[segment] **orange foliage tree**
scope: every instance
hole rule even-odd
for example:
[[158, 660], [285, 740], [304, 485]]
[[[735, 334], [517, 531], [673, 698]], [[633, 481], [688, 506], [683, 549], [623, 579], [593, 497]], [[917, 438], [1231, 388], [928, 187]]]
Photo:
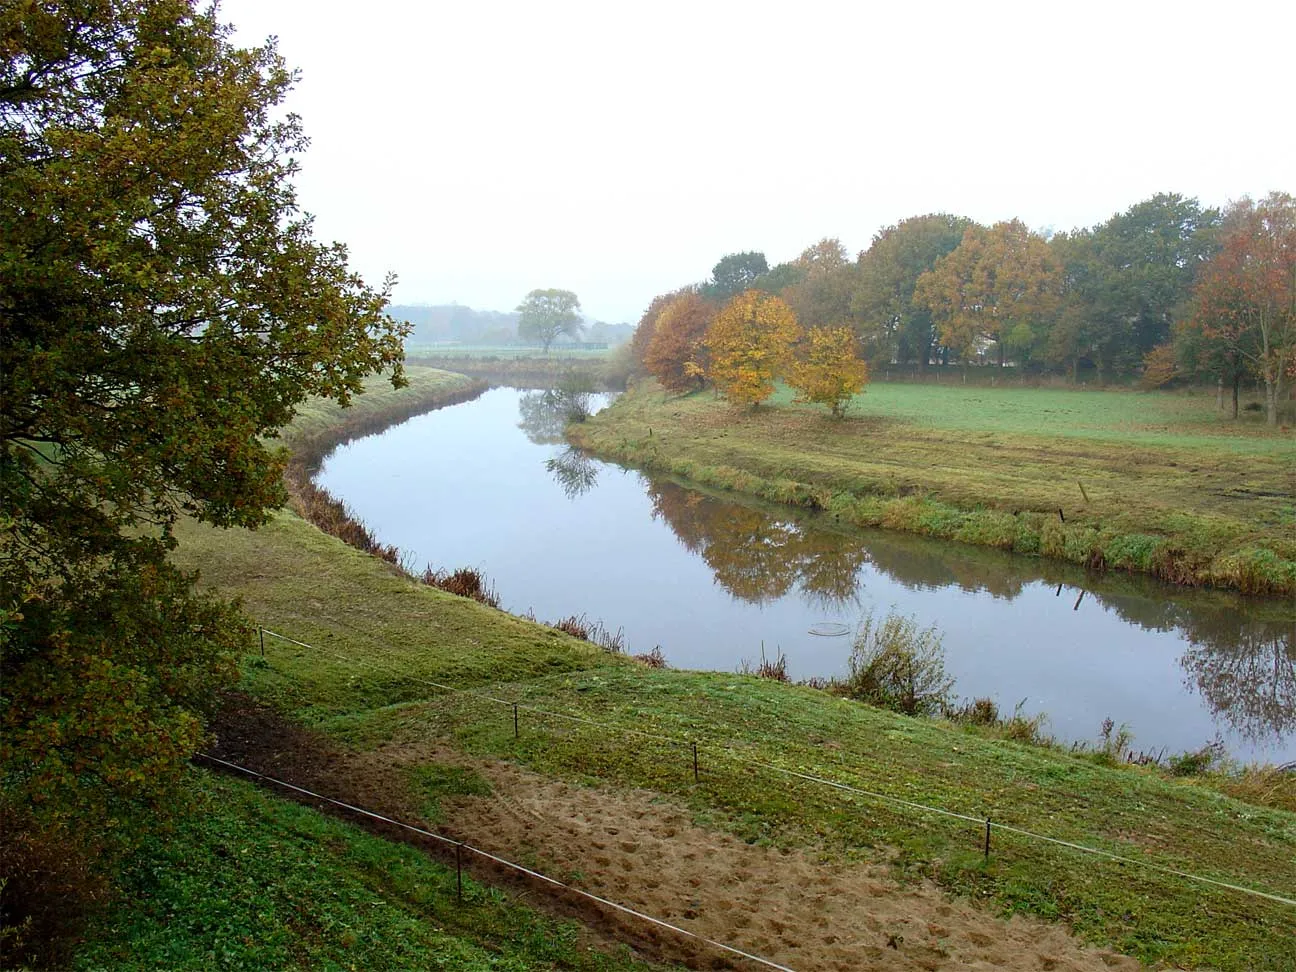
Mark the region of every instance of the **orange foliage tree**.
[[914, 299], [931, 310], [939, 330], [941, 342], [965, 357], [977, 351], [983, 341], [992, 340], [997, 346], [999, 365], [1005, 364], [1006, 349], [1027, 355], [1059, 306], [1062, 279], [1059, 265], [1044, 239], [1017, 220], [998, 223], [988, 229], [977, 226], [969, 228], [959, 246], [918, 279]]
[[797, 401], [828, 405], [834, 417], [842, 417], [852, 396], [862, 390], [868, 379], [867, 364], [858, 357], [858, 348], [853, 331], [849, 327], [810, 328], [788, 372], [787, 383], [798, 392]]
[[1276, 424], [1278, 405], [1285, 379], [1296, 376], [1296, 197], [1276, 191], [1258, 203], [1245, 198], [1233, 204], [1226, 215], [1220, 251], [1203, 270], [1193, 293], [1193, 322], [1200, 327], [1206, 341], [1253, 368], [1264, 383], [1268, 424]]
[[749, 290], [732, 298], [718, 313], [708, 330], [705, 343], [711, 358], [709, 377], [727, 400], [733, 404], [757, 404], [772, 395], [774, 379], [783, 375], [790, 360], [792, 348], [801, 334], [795, 314], [784, 300], [755, 290]]
[[713, 305], [696, 293], [684, 293], [671, 300], [656, 317], [643, 359], [644, 366], [668, 391], [683, 392], [700, 388], [705, 384], [706, 366], [706, 350], [704, 342], [715, 313]]

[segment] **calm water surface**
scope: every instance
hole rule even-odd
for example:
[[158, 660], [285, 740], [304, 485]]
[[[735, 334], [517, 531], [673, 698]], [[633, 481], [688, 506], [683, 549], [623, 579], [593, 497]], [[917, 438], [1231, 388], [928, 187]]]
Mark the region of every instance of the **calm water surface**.
[[579, 455], [561, 442], [562, 417], [543, 393], [496, 388], [474, 401], [434, 412], [338, 449], [325, 463], [318, 481], [347, 504], [381, 539], [436, 567], [476, 566], [494, 582], [506, 610], [552, 620], [579, 613], [624, 632], [628, 650], [642, 653], [658, 645], [675, 667], [726, 670], [783, 652], [792, 678], [845, 674], [851, 637], [815, 634], [829, 629], [853, 631], [865, 612], [899, 611], [942, 630], [949, 669], [961, 697], [991, 696], [1003, 710], [1048, 713], [1047, 731], [1064, 740], [1097, 740], [1104, 717], [1130, 727], [1136, 750], [1182, 752], [1219, 738], [1235, 757], [1283, 762], [1296, 759], [1296, 608], [1286, 603], [1176, 588], [1147, 578], [1089, 574], [1081, 568], [883, 531], [846, 530], [820, 516], [723, 497]]

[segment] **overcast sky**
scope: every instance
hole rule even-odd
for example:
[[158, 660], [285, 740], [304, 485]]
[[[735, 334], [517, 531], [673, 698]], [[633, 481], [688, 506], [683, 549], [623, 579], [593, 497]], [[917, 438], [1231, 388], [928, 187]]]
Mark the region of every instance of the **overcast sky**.
[[1018, 217], [1034, 228], [1092, 225], [1159, 191], [1176, 191], [1216, 206], [1242, 195], [1296, 190], [1295, 3], [1270, 2], [965, 3], [665, 2], [619, 3], [356, 0], [223, 0], [222, 15], [246, 46], [273, 36], [302, 79], [288, 100], [312, 139], [298, 183], [302, 207], [316, 216], [319, 237], [348, 244], [354, 267], [373, 283], [394, 271], [397, 303], [460, 303], [483, 309], [512, 309], [533, 287], [575, 290], [589, 318], [635, 322], [653, 295], [706, 277], [721, 255], [761, 249], [774, 265], [826, 236], [838, 236], [852, 253], [867, 247], [875, 231], [908, 216], [944, 210], [986, 222]]

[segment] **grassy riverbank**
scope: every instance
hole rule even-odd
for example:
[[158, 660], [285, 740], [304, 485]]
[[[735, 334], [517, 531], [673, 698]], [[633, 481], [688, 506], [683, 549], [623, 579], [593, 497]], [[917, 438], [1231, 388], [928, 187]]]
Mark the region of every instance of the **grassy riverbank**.
[[705, 485], [751, 493], [770, 500], [825, 509], [849, 524], [885, 527], [1101, 567], [1146, 572], [1179, 583], [1225, 587], [1258, 594], [1296, 595], [1296, 435], [1248, 421], [1236, 423], [1220, 418], [1211, 399], [1156, 394], [877, 384], [855, 400], [849, 418], [835, 422], [820, 408], [793, 404], [786, 389], [758, 410], [734, 409], [707, 392], [675, 398], [646, 385], [624, 396], [613, 407], [568, 432], [577, 445], [622, 462], [671, 472]]
[[[642, 787], [684, 802], [699, 821], [756, 842], [812, 849], [826, 860], [886, 859], [900, 876], [930, 876], [944, 887], [1000, 911], [1064, 921], [1092, 942], [1112, 945], [1144, 960], [1235, 969], [1286, 968], [1296, 961], [1296, 914], [1287, 906], [1006, 834], [999, 835], [990, 862], [983, 861], [978, 826], [834, 790], [732, 761], [725, 752], [882, 793], [997, 821], [1225, 881], [1281, 891], [1296, 886], [1296, 815], [1250, 805], [1148, 772], [1099, 766], [1091, 759], [979, 737], [941, 723], [914, 720], [803, 689], [732, 675], [649, 670], [548, 629], [418, 585], [285, 512], [258, 533], [223, 532], [188, 524], [181, 530], [180, 562], [203, 569], [205, 585], [241, 597], [257, 621], [319, 648], [313, 651], [269, 640], [267, 659], [247, 658], [243, 688], [361, 755], [398, 747], [448, 744], [466, 754], [507, 758], [553, 777], [616, 786]], [[508, 711], [470, 696], [439, 697], [427, 680], [488, 689], [493, 696], [598, 720], [612, 731], [524, 712], [521, 737], [515, 740]], [[700, 741], [701, 780], [694, 783], [688, 747], [644, 740], [635, 730]]]

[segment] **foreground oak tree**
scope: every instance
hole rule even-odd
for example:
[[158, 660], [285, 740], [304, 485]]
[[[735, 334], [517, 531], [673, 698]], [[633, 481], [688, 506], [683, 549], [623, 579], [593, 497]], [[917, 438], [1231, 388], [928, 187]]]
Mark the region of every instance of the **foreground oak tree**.
[[0, 805], [8, 840], [3, 862], [10, 894], [26, 880], [15, 834], [79, 834], [67, 847], [94, 848], [97, 836], [126, 832], [125, 820], [140, 807], [158, 806], [202, 736], [202, 706], [230, 676], [247, 631], [231, 606], [194, 594], [192, 580], [167, 564], [173, 525], [182, 513], [219, 526], [257, 527], [283, 502], [282, 455], [272, 439], [305, 398], [321, 394], [345, 403], [369, 374], [386, 370], [401, 384], [402, 328], [383, 313], [392, 280], [373, 290], [348, 269], [346, 249], [314, 242], [311, 220], [297, 210], [291, 178], [305, 141], [298, 118], [277, 109], [294, 79], [272, 45], [246, 51], [230, 44], [230, 30], [188, 0], [76, 0], [19, 3], [0, 6], [0, 485], [4, 499], [0, 528]]

